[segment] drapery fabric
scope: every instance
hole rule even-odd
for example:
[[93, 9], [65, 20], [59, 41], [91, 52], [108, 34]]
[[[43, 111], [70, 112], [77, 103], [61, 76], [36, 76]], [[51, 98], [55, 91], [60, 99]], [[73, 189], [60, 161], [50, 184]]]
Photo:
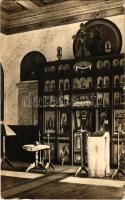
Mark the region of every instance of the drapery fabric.
[[109, 132], [105, 132], [103, 136], [89, 136], [88, 139], [88, 166], [89, 176], [92, 177], [103, 177], [110, 172], [110, 145]]

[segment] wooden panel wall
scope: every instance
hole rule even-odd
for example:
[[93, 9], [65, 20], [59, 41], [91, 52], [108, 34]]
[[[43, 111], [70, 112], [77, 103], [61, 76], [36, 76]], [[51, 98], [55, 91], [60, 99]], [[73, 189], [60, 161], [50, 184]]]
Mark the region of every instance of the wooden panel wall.
[[33, 153], [29, 153], [23, 150], [23, 145], [28, 144], [34, 144], [36, 140], [37, 142], [38, 140], [38, 127], [36, 126], [24, 125], [20, 126], [16, 125], [11, 125], [9, 126], [16, 134], [16, 136], [10, 137], [6, 137], [6, 152], [9, 159], [13, 161], [13, 160], [25, 162], [30, 162], [34, 160], [34, 155]]

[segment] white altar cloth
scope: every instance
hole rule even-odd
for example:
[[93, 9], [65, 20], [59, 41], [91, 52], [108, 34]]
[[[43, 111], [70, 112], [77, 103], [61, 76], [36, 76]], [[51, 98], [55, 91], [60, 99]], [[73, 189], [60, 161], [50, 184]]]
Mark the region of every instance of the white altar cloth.
[[89, 136], [88, 139], [88, 173], [90, 177], [103, 177], [107, 174], [110, 173], [110, 145], [109, 132], [105, 132], [103, 136]]

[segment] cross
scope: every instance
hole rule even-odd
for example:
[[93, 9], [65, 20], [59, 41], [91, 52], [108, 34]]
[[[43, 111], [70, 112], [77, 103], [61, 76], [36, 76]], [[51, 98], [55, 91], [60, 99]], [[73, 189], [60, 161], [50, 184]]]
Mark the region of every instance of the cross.
[[88, 35], [89, 37], [90, 35], [90, 33], [87, 33], [85, 29], [85, 24], [81, 23], [80, 25], [80, 29], [78, 33], [77, 34], [72, 36], [72, 39], [77, 41], [81, 44], [79, 44], [79, 48], [77, 48], [77, 55], [78, 53], [79, 57], [83, 57], [82, 56], [83, 51], [86, 57], [87, 56], [89, 55], [89, 52], [87, 48], [86, 49], [85, 41]]

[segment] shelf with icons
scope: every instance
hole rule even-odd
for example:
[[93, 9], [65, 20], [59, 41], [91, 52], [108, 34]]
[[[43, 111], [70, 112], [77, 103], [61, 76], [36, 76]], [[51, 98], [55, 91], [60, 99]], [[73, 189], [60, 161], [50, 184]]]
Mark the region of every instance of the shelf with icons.
[[50, 92], [55, 92], [56, 90], [56, 81], [54, 80], [45, 80], [44, 87], [44, 92], [48, 93], [47, 92], [49, 93]]
[[113, 80], [113, 85], [114, 89], [119, 89], [124, 87], [125, 85], [125, 75], [123, 74], [121, 75], [114, 75]]
[[93, 93], [83, 93], [81, 94], [73, 94], [72, 99], [72, 106], [75, 107], [93, 107], [95, 104], [95, 94]]
[[63, 64], [59, 64], [58, 67], [58, 73], [60, 74], [64, 74], [70, 72], [70, 64], [66, 63], [61, 63]]
[[114, 56], [114, 58], [110, 59], [110, 56], [109, 59], [107, 59], [101, 58], [97, 60], [95, 64], [97, 72], [106, 71], [108, 72], [110, 70], [116, 71], [123, 70], [125, 67], [125, 57], [124, 59], [123, 55], [119, 55], [121, 56]]
[[96, 70], [99, 72], [103, 70], [105, 71], [106, 69], [106, 71], [110, 69], [111, 65], [110, 60], [106, 59], [107, 60], [102, 59], [104, 60], [101, 59], [99, 60], [97, 60], [96, 65]]
[[58, 102], [58, 106], [61, 107], [69, 107], [70, 105], [70, 95], [66, 94], [60, 93], [58, 98], [59, 98]]
[[45, 111], [44, 116], [44, 120], [45, 118], [44, 122], [45, 132], [44, 130], [45, 135], [51, 134], [55, 134], [56, 132], [56, 112], [54, 111]]
[[59, 79], [58, 91], [61, 92], [67, 92], [68, 91], [69, 93], [70, 87], [70, 80], [66, 78], [67, 79]]
[[55, 73], [56, 71], [56, 66], [54, 65], [48, 65], [44, 68], [44, 72], [45, 74], [48, 73]]
[[91, 76], [87, 77], [75, 78], [73, 80], [73, 87], [74, 93], [76, 91], [89, 90], [94, 89], [93, 77], [89, 77]]
[[110, 105], [110, 93], [108, 92], [97, 92], [97, 107], [109, 107]]
[[117, 71], [122, 70], [125, 68], [125, 58], [114, 58], [112, 62], [113, 70], [113, 71]]
[[[123, 72], [123, 69], [125, 65], [125, 60], [122, 53], [119, 55], [108, 55], [97, 57], [92, 57], [82, 60], [78, 59], [64, 60], [60, 60], [48, 62], [48, 67], [41, 82], [43, 82], [41, 92], [42, 97], [43, 101], [43, 107], [40, 111], [40, 115], [43, 116], [45, 112], [45, 117], [43, 117], [43, 126], [42, 130], [45, 134], [42, 139], [47, 142], [47, 134], [50, 133], [55, 146], [56, 161], [65, 164], [72, 160], [72, 163], [79, 164], [81, 161], [81, 154], [79, 150], [79, 144], [77, 144], [75, 137], [77, 138], [78, 134], [77, 130], [81, 130], [81, 127], [91, 132], [95, 132], [97, 129], [101, 131], [109, 130], [110, 133], [113, 132], [113, 128], [114, 126], [112, 122], [114, 120], [113, 115], [114, 110], [124, 110], [125, 102], [125, 94], [124, 90], [125, 84], [125, 76]], [[119, 127], [123, 125], [123, 117], [121, 122], [117, 121], [117, 116], [115, 116], [116, 123], [120, 123]], [[86, 119], [84, 121], [84, 115], [86, 115]], [[117, 131], [117, 127], [115, 130]]]
[[50, 96], [43, 96], [43, 107], [49, 107], [53, 108], [58, 106], [58, 104], [57, 97], [52, 95]]
[[123, 90], [119, 92], [114, 92], [114, 106], [116, 106], [125, 105], [125, 90]]
[[108, 89], [109, 89], [110, 83], [110, 77], [108, 76], [98, 76], [97, 79], [97, 84], [96, 82], [97, 86], [97, 90]]

